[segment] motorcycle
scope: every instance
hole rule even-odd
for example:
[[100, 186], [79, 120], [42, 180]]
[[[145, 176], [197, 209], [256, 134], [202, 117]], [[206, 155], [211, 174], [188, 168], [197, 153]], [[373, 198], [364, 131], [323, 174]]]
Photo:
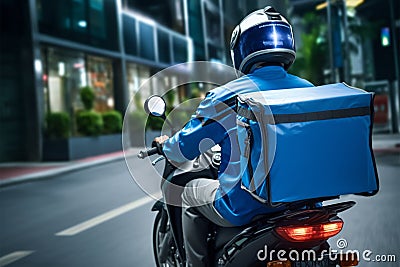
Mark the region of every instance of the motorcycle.
[[[355, 205], [354, 200], [325, 206], [319, 203], [328, 199], [314, 199], [288, 204], [286, 210], [257, 217], [248, 225], [237, 227], [225, 228], [214, 225], [210, 228], [207, 239], [210, 262], [209, 266], [222, 267], [266, 266], [271, 267], [308, 266], [320, 267], [349, 266], [358, 266], [358, 260], [355, 255], [343, 255], [332, 252], [327, 240], [340, 232], [343, 226], [343, 220], [337, 215]], [[170, 205], [162, 198], [153, 205], [152, 211], [157, 212], [154, 223], [153, 232], [153, 251], [157, 267], [174, 266], [174, 267], [185, 266], [185, 254], [181, 224], [181, 208]], [[165, 162], [163, 173], [163, 181], [182, 181], [186, 182], [196, 178], [205, 178], [216, 179], [220, 160], [220, 152], [218, 148], [214, 148], [195, 159], [196, 160], [185, 162], [186, 168], [178, 168], [161, 155], [151, 163], [155, 165], [164, 160]], [[144, 104], [145, 111], [150, 115], [162, 118], [173, 129], [172, 125], [165, 116], [166, 103], [160, 96], [151, 96]], [[140, 152], [137, 156], [141, 159], [157, 154], [159, 150], [157, 146]], [[199, 171], [200, 166], [209, 166], [207, 167]]]

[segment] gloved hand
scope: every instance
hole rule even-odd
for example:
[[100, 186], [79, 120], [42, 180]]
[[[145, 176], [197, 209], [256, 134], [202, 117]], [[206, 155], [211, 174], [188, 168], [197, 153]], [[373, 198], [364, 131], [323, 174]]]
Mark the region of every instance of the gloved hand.
[[163, 155], [163, 143], [170, 138], [166, 135], [162, 135], [164, 136], [157, 137], [154, 139], [152, 143], [152, 147], [157, 147], [158, 151], [158, 154]]

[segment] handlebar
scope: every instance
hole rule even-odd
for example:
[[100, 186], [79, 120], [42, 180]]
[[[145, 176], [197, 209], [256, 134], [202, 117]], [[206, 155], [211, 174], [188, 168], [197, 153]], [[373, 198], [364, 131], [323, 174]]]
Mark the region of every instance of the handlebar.
[[137, 154], [138, 158], [143, 159], [152, 155], [158, 154], [158, 149], [157, 147], [153, 147], [153, 148], [143, 151], [140, 151], [138, 155]]

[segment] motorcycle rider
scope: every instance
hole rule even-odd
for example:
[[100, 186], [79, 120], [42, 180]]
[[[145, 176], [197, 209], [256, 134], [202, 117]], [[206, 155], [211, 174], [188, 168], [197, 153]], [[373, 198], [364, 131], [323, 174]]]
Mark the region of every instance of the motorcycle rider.
[[233, 109], [234, 100], [238, 94], [268, 90], [307, 87], [314, 86], [310, 82], [287, 73], [295, 58], [295, 51], [294, 38], [291, 25], [281, 14], [271, 7], [267, 7], [251, 13], [243, 19], [233, 31], [230, 46], [232, 59], [234, 68], [245, 75], [209, 92], [199, 106], [195, 114], [183, 129], [170, 138], [163, 136], [156, 138], [155, 142], [162, 145], [162, 152], [170, 160], [174, 162], [184, 162], [193, 159], [216, 144], [221, 147], [221, 163], [217, 180], [207, 179], [195, 179], [186, 184], [182, 194], [182, 203], [185, 208], [182, 218], [185, 250], [187, 259], [187, 266], [208, 266], [207, 236], [209, 221], [223, 227], [241, 226], [250, 223], [255, 216], [278, 211], [258, 201], [247, 192], [241, 188], [241, 180], [239, 147], [236, 137], [236, 114]]

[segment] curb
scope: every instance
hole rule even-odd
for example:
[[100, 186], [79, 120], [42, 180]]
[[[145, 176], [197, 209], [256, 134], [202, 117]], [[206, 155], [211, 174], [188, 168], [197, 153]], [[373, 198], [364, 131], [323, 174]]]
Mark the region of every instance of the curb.
[[[66, 166], [52, 169], [44, 171], [40, 171], [32, 173], [5, 179], [0, 182], [0, 188], [22, 183], [41, 180], [50, 179], [62, 174], [64, 174], [88, 168], [98, 165], [102, 164], [115, 162], [124, 159], [125, 157], [125, 152], [120, 155], [111, 157], [87, 162], [79, 162]], [[134, 153], [128, 153], [126, 157], [130, 157], [134, 156]]]
[[391, 154], [400, 153], [400, 146], [397, 146], [393, 148], [379, 148], [373, 149], [374, 153], [377, 154]]

